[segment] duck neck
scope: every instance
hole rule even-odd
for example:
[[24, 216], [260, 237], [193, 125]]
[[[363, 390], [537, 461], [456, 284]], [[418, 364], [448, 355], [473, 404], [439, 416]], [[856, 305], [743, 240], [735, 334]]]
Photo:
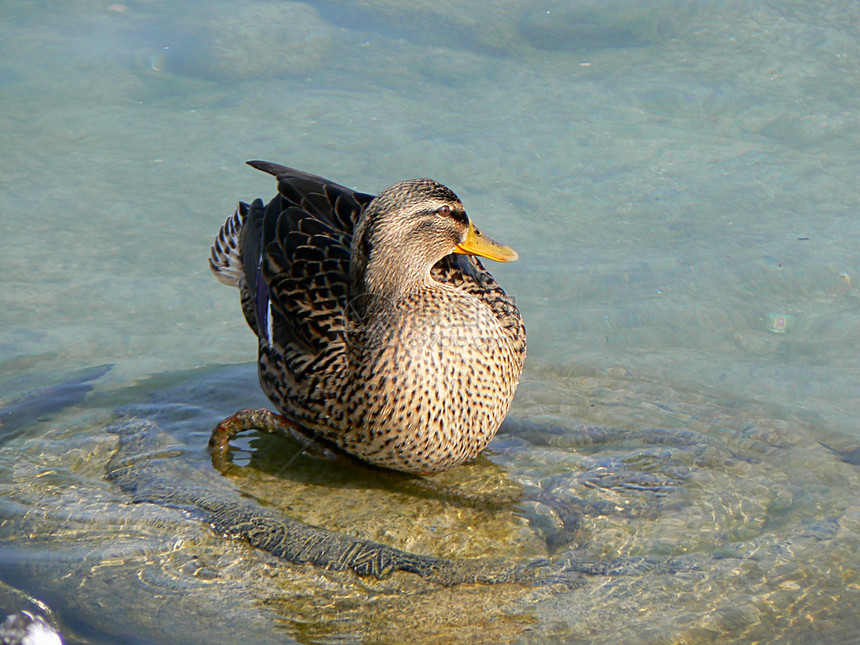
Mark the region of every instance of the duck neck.
[[431, 279], [429, 269], [424, 262], [419, 262], [413, 257], [406, 257], [402, 255], [384, 254], [376, 255], [372, 254], [360, 275], [360, 282], [356, 291], [374, 299], [380, 299], [392, 303], [397, 301], [407, 294], [412, 293], [427, 285]]

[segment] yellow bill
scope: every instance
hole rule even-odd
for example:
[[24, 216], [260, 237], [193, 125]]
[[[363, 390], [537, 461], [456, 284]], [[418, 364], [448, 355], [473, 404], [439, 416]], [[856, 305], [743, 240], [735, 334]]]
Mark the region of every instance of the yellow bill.
[[464, 254], [481, 256], [493, 260], [501, 262], [514, 261], [518, 259], [518, 253], [510, 247], [502, 244], [479, 232], [474, 226], [471, 220], [469, 220], [469, 227], [465, 240], [455, 247], [454, 252]]

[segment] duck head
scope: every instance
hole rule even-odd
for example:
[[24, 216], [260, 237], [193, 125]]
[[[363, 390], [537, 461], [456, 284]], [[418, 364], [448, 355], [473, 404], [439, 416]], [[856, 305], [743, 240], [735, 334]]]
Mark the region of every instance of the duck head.
[[451, 253], [475, 255], [503, 262], [516, 260], [519, 256], [513, 249], [483, 234], [475, 227], [455, 193], [445, 186], [431, 179], [415, 179], [396, 183], [382, 192], [368, 204], [355, 229], [352, 245], [352, 278], [356, 293], [373, 294], [395, 299], [399, 294], [421, 286], [431, 280], [430, 271], [434, 264]]

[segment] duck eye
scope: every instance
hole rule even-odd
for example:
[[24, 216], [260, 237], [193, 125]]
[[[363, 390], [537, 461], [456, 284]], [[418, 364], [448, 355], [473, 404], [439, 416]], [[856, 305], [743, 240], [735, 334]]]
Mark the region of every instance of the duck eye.
[[451, 208], [447, 205], [442, 205], [444, 206], [439, 207], [436, 211], [437, 214], [445, 217], [450, 216], [451, 212]]

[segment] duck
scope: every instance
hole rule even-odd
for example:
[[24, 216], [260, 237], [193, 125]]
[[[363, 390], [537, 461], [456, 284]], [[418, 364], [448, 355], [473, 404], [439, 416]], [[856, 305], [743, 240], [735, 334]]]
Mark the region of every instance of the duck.
[[220, 282], [238, 288], [245, 320], [258, 338], [258, 372], [261, 388], [278, 411], [243, 409], [220, 423], [211, 434], [210, 450], [224, 454], [232, 437], [243, 430], [254, 429], [306, 438], [380, 468], [422, 475], [440, 472], [476, 458], [493, 438], [511, 406], [526, 357], [526, 331], [520, 311], [478, 257], [504, 263], [518, 259], [516, 251], [484, 234], [475, 226], [456, 193], [437, 181], [425, 178], [400, 181], [375, 195], [358, 192], [322, 177], [266, 161], [248, 161], [248, 165], [276, 177], [278, 193], [265, 205], [261, 199], [241, 203], [220, 229], [210, 252], [209, 267]]

